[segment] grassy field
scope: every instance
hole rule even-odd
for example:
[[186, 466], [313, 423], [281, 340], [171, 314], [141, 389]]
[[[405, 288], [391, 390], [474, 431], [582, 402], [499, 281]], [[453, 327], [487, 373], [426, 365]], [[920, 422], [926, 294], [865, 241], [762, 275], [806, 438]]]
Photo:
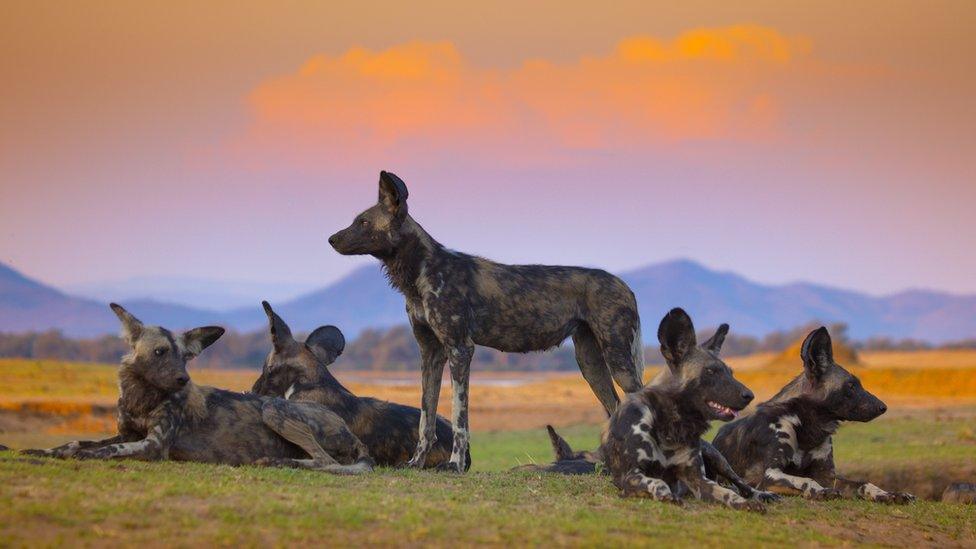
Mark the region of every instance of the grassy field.
[[[976, 507], [934, 503], [949, 481], [976, 481], [976, 406], [972, 406], [974, 370], [956, 363], [912, 368], [910, 359], [900, 355], [897, 369], [868, 362], [860, 372], [865, 382], [893, 404], [889, 413], [872, 423], [843, 425], [834, 445], [841, 473], [871, 480], [885, 488], [907, 490], [929, 500], [906, 507], [892, 507], [857, 501], [808, 502], [794, 497], [772, 506], [766, 516], [751, 515], [691, 501], [684, 509], [652, 502], [620, 499], [606, 477], [566, 477], [508, 470], [517, 465], [550, 460], [549, 440], [540, 425], [552, 421], [576, 448], [594, 448], [599, 436], [601, 414], [586, 386], [575, 376], [553, 378], [514, 387], [473, 386], [473, 470], [465, 476], [385, 469], [364, 477], [349, 478], [302, 471], [171, 463], [56, 461], [0, 452], [0, 546], [73, 544], [143, 546], [362, 544], [436, 546], [476, 544], [585, 545], [839, 545], [862, 542], [874, 545], [976, 546]], [[114, 367], [33, 361], [0, 361], [0, 442], [16, 447], [52, 445], [87, 431], [97, 435], [112, 430], [112, 407], [116, 393]], [[197, 382], [237, 389], [246, 388], [254, 378], [254, 372], [192, 372]], [[409, 403], [420, 398], [416, 388], [350, 383], [355, 391]], [[760, 368], [744, 367], [739, 375], [761, 395], [779, 379]]]
[[[472, 472], [465, 476], [384, 469], [366, 477], [350, 478], [300, 471], [174, 463], [56, 461], [0, 452], [0, 545], [83, 543], [93, 545], [275, 545], [315, 543], [405, 545], [454, 545], [459, 543], [605, 545], [674, 543], [679, 545], [820, 544], [828, 545], [861, 542], [882, 545], [973, 546], [976, 542], [976, 507], [924, 501], [908, 507], [892, 507], [857, 501], [808, 502], [793, 497], [771, 507], [766, 516], [754, 516], [696, 502], [681, 509], [648, 501], [621, 500], [605, 476], [571, 477], [507, 471], [514, 465], [548, 460], [551, 454], [545, 432], [537, 430], [478, 433], [474, 439]], [[946, 480], [976, 477], [976, 445], [971, 428], [976, 410], [967, 409], [939, 412], [919, 411], [866, 424], [846, 424], [837, 438], [836, 457], [844, 472], [868, 477], [888, 488], [910, 488], [923, 495], [927, 484], [943, 486]], [[581, 449], [594, 446], [600, 427], [587, 425], [562, 429], [568, 440]]]

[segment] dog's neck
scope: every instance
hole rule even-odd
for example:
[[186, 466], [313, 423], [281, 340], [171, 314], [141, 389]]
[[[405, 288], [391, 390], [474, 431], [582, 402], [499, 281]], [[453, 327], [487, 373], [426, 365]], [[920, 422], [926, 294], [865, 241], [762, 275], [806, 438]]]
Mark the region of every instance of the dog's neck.
[[132, 417], [145, 417], [158, 407], [165, 401], [172, 396], [171, 393], [161, 390], [147, 381], [129, 366], [123, 364], [119, 371], [119, 383], [120, 393], [118, 405], [120, 411]]
[[400, 230], [400, 239], [395, 249], [388, 255], [379, 258], [382, 262], [386, 276], [393, 287], [409, 298], [419, 299], [420, 295], [416, 285], [422, 273], [424, 264], [437, 255], [443, 253], [445, 248], [428, 233], [408, 214], [403, 221]]
[[302, 384], [313, 385], [321, 389], [330, 404], [338, 404], [347, 407], [352, 407], [358, 399], [353, 393], [341, 384], [338, 380], [324, 364], [318, 363], [314, 371], [305, 373], [298, 382]]
[[772, 416], [780, 417], [786, 415], [794, 415], [799, 421], [799, 425], [795, 426], [795, 431], [799, 447], [805, 451], [819, 446], [836, 432], [841, 422], [819, 403], [800, 395], [784, 400], [767, 402], [759, 405], [758, 409]]
[[709, 422], [700, 411], [693, 407], [684, 405], [687, 400], [687, 395], [682, 394], [680, 390], [672, 386], [646, 386], [643, 393], [649, 407], [655, 412], [654, 428], [651, 430], [660, 441], [673, 445], [694, 445], [709, 428]]

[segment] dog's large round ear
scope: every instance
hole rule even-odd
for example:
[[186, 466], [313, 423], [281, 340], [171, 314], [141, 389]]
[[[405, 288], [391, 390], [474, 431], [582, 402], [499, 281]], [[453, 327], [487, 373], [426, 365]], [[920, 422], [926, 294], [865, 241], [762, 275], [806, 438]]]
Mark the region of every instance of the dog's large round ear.
[[333, 363], [336, 359], [343, 352], [345, 344], [345, 339], [341, 331], [337, 327], [330, 325], [319, 327], [308, 336], [305, 343], [315, 356], [326, 365]]
[[819, 379], [832, 367], [834, 362], [832, 348], [832, 340], [826, 327], [821, 327], [811, 332], [805, 339], [801, 347], [801, 356], [806, 374], [813, 379]]
[[121, 322], [122, 328], [121, 336], [130, 346], [135, 344], [142, 332], [143, 327], [143, 323], [120, 305], [116, 303], [111, 303], [110, 307]]
[[391, 172], [381, 171], [379, 182], [379, 193], [378, 200], [390, 213], [397, 214], [405, 214], [407, 210], [407, 205], [408, 191], [404, 182], [397, 176]]
[[674, 308], [666, 314], [659, 325], [658, 336], [661, 347], [661, 352], [672, 371], [678, 369], [682, 361], [695, 346], [697, 341], [693, 324], [689, 315], [682, 308]]
[[719, 326], [719, 327], [714, 335], [702, 344], [703, 348], [708, 350], [717, 354], [719, 353], [729, 330], [729, 325], [724, 323]]
[[216, 326], [207, 326], [193, 329], [185, 332], [181, 335], [186, 358], [189, 359], [194, 358], [199, 355], [202, 351], [217, 341], [225, 332], [224, 328]]

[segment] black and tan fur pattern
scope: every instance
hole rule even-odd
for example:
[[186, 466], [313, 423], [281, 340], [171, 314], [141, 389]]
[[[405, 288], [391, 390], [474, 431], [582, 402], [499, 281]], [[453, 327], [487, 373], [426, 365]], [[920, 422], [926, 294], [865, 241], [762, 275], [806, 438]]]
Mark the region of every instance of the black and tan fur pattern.
[[[283, 397], [290, 401], [309, 401], [324, 405], [341, 417], [353, 432], [367, 447], [371, 456], [379, 466], [403, 466], [410, 458], [418, 443], [419, 409], [373, 398], [356, 396], [339, 382], [328, 368], [344, 350], [345, 340], [340, 330], [333, 326], [322, 326], [313, 331], [303, 343], [296, 340], [288, 326], [266, 301], [262, 303], [268, 318], [273, 347], [265, 362], [262, 373], [252, 389], [255, 394]], [[427, 457], [426, 467], [438, 467], [447, 463], [451, 455], [453, 434], [450, 423], [437, 415], [436, 441]]]
[[[601, 473], [608, 474], [602, 453], [602, 447], [594, 451], [574, 451], [567, 441], [560, 436], [551, 425], [546, 425], [555, 456], [555, 461], [545, 465], [530, 464], [517, 467], [512, 470], [545, 472], [571, 475]], [[707, 478], [731, 484], [741, 496], [760, 500], [765, 503], [774, 502], [780, 498], [774, 494], [754, 489], [734, 471], [721, 453], [706, 441], [701, 440], [701, 452]]]
[[444, 364], [449, 362], [454, 396], [453, 415], [454, 439], [450, 462], [457, 471], [465, 470], [469, 443], [468, 414], [470, 362], [477, 344], [508, 352], [526, 352], [550, 349], [572, 336], [582, 374], [607, 411], [611, 414], [619, 402], [613, 380], [626, 392], [640, 390], [643, 366], [640, 324], [634, 295], [622, 280], [602, 270], [538, 265], [505, 265], [447, 249], [435, 240], [408, 214], [406, 185], [393, 173], [381, 172], [378, 203], [357, 216], [350, 227], [334, 234], [328, 242], [343, 255], [372, 255], [381, 260], [391, 284], [405, 296], [408, 317], [421, 351], [423, 396], [418, 446], [408, 465], [422, 468], [436, 440], [434, 420]]
[[881, 400], [863, 388], [859, 379], [834, 362], [831, 338], [826, 328], [822, 327], [808, 334], [800, 349], [804, 371], [770, 400], [759, 405], [753, 414], [724, 426], [712, 442], [726, 457], [737, 472], [753, 485], [788, 494], [800, 494], [809, 499], [827, 499], [844, 496], [886, 503], [910, 503], [915, 497], [907, 493], [889, 493], [868, 482], [849, 480], [836, 475], [833, 456], [832, 437], [842, 421], [869, 421], [886, 412], [886, 406]]
[[219, 338], [225, 330], [218, 327], [197, 328], [177, 335], [163, 328], [145, 325], [120, 306], [112, 303], [112, 308], [122, 322], [124, 337], [131, 351], [123, 357], [119, 371], [118, 435], [105, 440], [72, 442], [54, 449], [27, 451], [35, 455], [89, 459], [129, 458], [133, 459], [191, 461], [234, 465], [257, 464], [307, 468], [342, 474], [357, 474], [371, 470], [372, 461], [365, 446], [351, 433], [341, 418], [322, 405], [233, 392], [192, 384], [186, 370], [186, 364]]
[[[551, 425], [546, 425], [555, 456], [555, 462], [544, 466], [532, 465], [517, 467], [516, 470], [526, 470], [566, 474], [588, 474], [597, 472], [610, 473], [604, 466], [603, 447], [599, 448], [595, 451], [575, 451], [555, 430]], [[741, 496], [769, 503], [777, 500], [778, 496], [767, 492], [756, 490], [738, 476], [722, 455], [710, 444], [702, 439], [701, 444], [701, 453], [707, 478], [714, 480], [721, 480], [734, 486]], [[723, 324], [704, 347], [718, 355], [728, 330], [728, 325]], [[674, 374], [673, 370], [669, 368], [662, 371], [650, 384], [659, 385], [669, 383]]]
[[699, 499], [720, 503], [735, 509], [763, 512], [768, 494], [756, 492], [748, 499], [708, 478], [701, 436], [707, 431], [710, 419], [730, 420], [753, 399], [753, 394], [733, 377], [731, 369], [717, 356], [729, 326], [723, 325], [713, 337], [698, 346], [692, 321], [682, 309], [673, 309], [662, 319], [658, 332], [662, 354], [667, 362], [668, 374], [629, 397], [612, 416], [600, 452], [615, 484], [623, 497], [649, 497], [659, 501], [681, 503], [686, 490]]

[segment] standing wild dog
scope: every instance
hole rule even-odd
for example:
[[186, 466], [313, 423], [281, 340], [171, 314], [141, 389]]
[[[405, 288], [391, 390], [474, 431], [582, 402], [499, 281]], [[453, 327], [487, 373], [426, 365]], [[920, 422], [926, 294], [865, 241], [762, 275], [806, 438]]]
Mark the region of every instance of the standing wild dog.
[[[333, 326], [323, 326], [315, 329], [302, 344], [294, 338], [289, 327], [265, 300], [263, 306], [268, 317], [273, 347], [265, 362], [261, 375], [251, 391], [259, 395], [283, 397], [290, 401], [309, 401], [324, 405], [341, 417], [352, 431], [366, 446], [371, 456], [379, 465], [390, 466], [402, 465], [410, 458], [417, 444], [420, 409], [366, 397], [357, 397], [341, 384], [327, 368], [343, 352], [345, 340], [340, 330]], [[437, 440], [427, 459], [427, 467], [437, 467], [448, 462], [452, 447], [452, 431], [450, 423], [438, 415], [436, 427]]]
[[256, 463], [314, 469], [343, 474], [355, 474], [370, 471], [372, 462], [365, 447], [349, 430], [341, 419], [322, 405], [231, 392], [192, 384], [186, 370], [186, 363], [216, 341], [225, 331], [218, 327], [197, 328], [178, 335], [159, 327], [145, 325], [120, 306], [112, 303], [112, 309], [122, 322], [124, 338], [131, 350], [122, 360], [119, 372], [118, 435], [107, 440], [72, 442], [51, 450], [33, 450], [27, 452], [37, 455], [99, 459], [124, 458], [151, 460], [167, 459], [236, 465]]
[[466, 470], [469, 443], [468, 424], [470, 362], [477, 344], [508, 352], [526, 352], [550, 349], [572, 335], [580, 371], [607, 411], [612, 414], [619, 402], [613, 380], [627, 393], [640, 390], [643, 366], [640, 324], [634, 295], [624, 282], [603, 270], [535, 265], [505, 265], [447, 249], [435, 240], [408, 214], [406, 185], [394, 173], [380, 172], [378, 203], [357, 216], [349, 227], [329, 237], [329, 243], [343, 255], [372, 255], [381, 260], [391, 284], [405, 296], [408, 317], [421, 352], [422, 380], [422, 407], [419, 442], [409, 465], [422, 468], [435, 441], [435, 418], [444, 363], [449, 361], [453, 393], [453, 447], [450, 463], [456, 471]]
[[770, 400], [759, 405], [753, 414], [722, 427], [712, 443], [747, 481], [754, 485], [792, 494], [800, 493], [809, 499], [826, 499], [847, 495], [885, 503], [908, 503], [916, 499], [909, 493], [889, 493], [869, 483], [847, 480], [836, 475], [832, 447], [832, 437], [842, 421], [868, 422], [886, 412], [886, 404], [864, 389], [859, 379], [834, 362], [831, 338], [826, 328], [821, 327], [809, 334], [801, 346], [801, 354], [804, 372], [789, 383]]
[[702, 500], [724, 503], [731, 508], [765, 512], [765, 507], [758, 498], [747, 499], [707, 478], [701, 437], [708, 429], [710, 419], [730, 420], [753, 399], [753, 394], [733, 377], [731, 369], [717, 356], [728, 328], [726, 324], [711, 338], [699, 346], [691, 319], [681, 308], [671, 310], [662, 320], [657, 334], [670, 374], [629, 397], [612, 416], [600, 452], [622, 497], [648, 497], [661, 501], [680, 503], [686, 489]]

